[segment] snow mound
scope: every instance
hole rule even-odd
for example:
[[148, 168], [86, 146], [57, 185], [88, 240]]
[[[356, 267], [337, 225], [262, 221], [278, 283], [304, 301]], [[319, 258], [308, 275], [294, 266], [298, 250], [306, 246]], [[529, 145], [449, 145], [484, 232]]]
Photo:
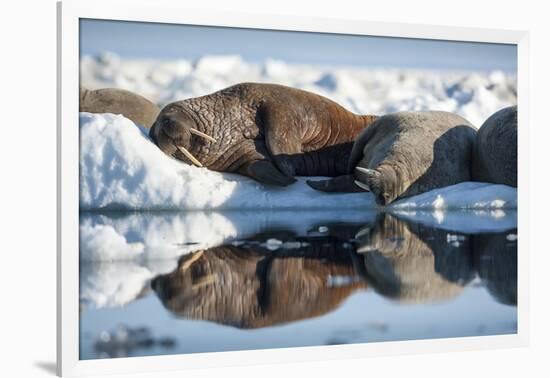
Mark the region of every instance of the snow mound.
[[[146, 210], [251, 209], [337, 208], [341, 209], [376, 208], [371, 193], [329, 194], [316, 191], [307, 186], [303, 177], [298, 182], [286, 188], [266, 186], [241, 175], [216, 172], [188, 165], [167, 156], [150, 141], [146, 131], [121, 115], [80, 113], [80, 206], [83, 210], [106, 209]], [[517, 206], [517, 189], [501, 185], [467, 182], [436, 190], [396, 202], [392, 207], [400, 209], [434, 208], [439, 209], [466, 209], [513, 208]]]
[[517, 208], [517, 189], [506, 185], [501, 185], [477, 182], [465, 182], [454, 185], [437, 189], [408, 198], [396, 201], [391, 205], [391, 209], [398, 210], [430, 209], [441, 210], [472, 209], [513, 209]]

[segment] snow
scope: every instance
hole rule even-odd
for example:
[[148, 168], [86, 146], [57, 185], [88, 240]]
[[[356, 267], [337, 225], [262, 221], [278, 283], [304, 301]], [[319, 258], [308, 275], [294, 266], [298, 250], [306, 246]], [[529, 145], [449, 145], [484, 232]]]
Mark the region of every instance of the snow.
[[392, 203], [391, 208], [395, 210], [402, 210], [425, 209], [430, 208], [442, 210], [457, 209], [492, 209], [517, 208], [517, 188], [504, 185], [476, 182], [464, 182], [458, 184], [434, 190], [411, 197], [402, 199]]

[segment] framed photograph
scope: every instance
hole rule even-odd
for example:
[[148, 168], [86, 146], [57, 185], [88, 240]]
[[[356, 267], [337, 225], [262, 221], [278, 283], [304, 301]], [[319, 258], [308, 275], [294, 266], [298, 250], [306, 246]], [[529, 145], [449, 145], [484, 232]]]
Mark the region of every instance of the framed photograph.
[[58, 2], [58, 374], [65, 376], [161, 371], [193, 368], [525, 346], [528, 339], [528, 95], [528, 33], [520, 31], [465, 28], [191, 10], [165, 1], [112, 1], [108, 3]]

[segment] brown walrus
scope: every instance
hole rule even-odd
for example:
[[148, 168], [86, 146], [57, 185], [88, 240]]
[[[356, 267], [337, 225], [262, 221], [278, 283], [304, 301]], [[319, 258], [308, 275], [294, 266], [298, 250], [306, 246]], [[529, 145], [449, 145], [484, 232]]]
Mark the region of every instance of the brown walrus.
[[338, 176], [346, 173], [348, 159], [356, 136], [378, 117], [356, 115], [330, 100], [319, 95], [281, 85], [250, 83], [241, 83], [206, 96], [171, 103], [163, 108], [150, 131], [150, 137], [163, 152], [180, 160], [217, 171], [241, 173], [265, 184], [285, 186], [296, 181], [294, 176]]
[[471, 155], [476, 132], [472, 125], [465, 119], [455, 114], [439, 111], [413, 111], [389, 114], [381, 117], [365, 129], [357, 138], [350, 156], [347, 175], [323, 181], [307, 181], [315, 189], [328, 192], [343, 191], [356, 191], [353, 182], [365, 190], [372, 192], [378, 205], [386, 205], [397, 199], [422, 193], [437, 188], [451, 185], [471, 179], [470, 171]]
[[[332, 246], [326, 246], [327, 240], [322, 240], [297, 250], [271, 252], [257, 245], [239, 247], [230, 245], [220, 246], [181, 257], [177, 269], [170, 273], [158, 276], [151, 282], [151, 286], [165, 307], [177, 316], [194, 319], [206, 320], [245, 329], [265, 327], [320, 316], [335, 309], [349, 296], [367, 285], [355, 274], [350, 254]], [[343, 282], [335, 282], [339, 278], [348, 278]]]
[[499, 184], [504, 184], [517, 187], [517, 106], [513, 106], [502, 109], [494, 114], [485, 121], [478, 131], [473, 152], [472, 173], [473, 179], [477, 181]]
[[160, 111], [159, 107], [147, 99], [139, 95], [126, 90], [113, 88], [106, 88], [95, 90], [89, 90], [84, 88], [80, 88], [79, 101], [79, 111], [93, 113], [107, 113], [120, 114], [136, 123], [148, 128], [152, 125]]

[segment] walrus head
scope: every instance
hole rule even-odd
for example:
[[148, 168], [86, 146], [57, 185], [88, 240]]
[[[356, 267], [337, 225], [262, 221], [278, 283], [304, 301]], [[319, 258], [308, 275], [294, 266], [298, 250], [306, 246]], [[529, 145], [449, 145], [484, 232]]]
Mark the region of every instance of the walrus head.
[[190, 152], [191, 147], [193, 143], [193, 136], [212, 142], [217, 142], [214, 138], [198, 130], [197, 123], [191, 114], [178, 104], [170, 104], [163, 109], [157, 118], [150, 130], [149, 135], [153, 142], [166, 154], [182, 161], [189, 161], [193, 164], [200, 167], [203, 166], [199, 159]]

